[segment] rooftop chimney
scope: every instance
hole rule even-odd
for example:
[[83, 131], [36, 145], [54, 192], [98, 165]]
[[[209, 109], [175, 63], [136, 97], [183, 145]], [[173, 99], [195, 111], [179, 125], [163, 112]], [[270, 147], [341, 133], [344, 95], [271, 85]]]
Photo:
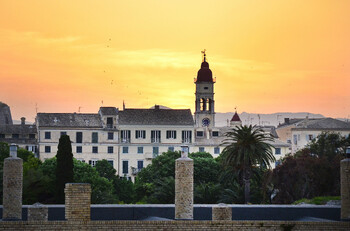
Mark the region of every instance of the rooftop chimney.
[[289, 118], [284, 118], [284, 122], [287, 124], [289, 124], [290, 121]]
[[159, 105], [155, 105], [154, 108], [155, 110], [159, 110], [160, 109]]
[[25, 125], [25, 122], [26, 118], [25, 117], [21, 117], [21, 125]]

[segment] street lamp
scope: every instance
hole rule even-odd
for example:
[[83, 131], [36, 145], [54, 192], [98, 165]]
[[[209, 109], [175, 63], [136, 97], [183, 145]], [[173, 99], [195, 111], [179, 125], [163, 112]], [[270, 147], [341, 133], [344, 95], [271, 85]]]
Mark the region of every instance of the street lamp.
[[17, 157], [17, 145], [13, 143], [10, 145], [10, 156], [13, 157]]

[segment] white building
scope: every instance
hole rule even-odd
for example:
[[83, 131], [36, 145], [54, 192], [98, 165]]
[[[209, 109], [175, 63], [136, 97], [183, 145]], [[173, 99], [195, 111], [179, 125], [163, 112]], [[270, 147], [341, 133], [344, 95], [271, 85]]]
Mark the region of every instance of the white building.
[[169, 150], [173, 151], [177, 151], [181, 150], [181, 145], [185, 144], [191, 146], [193, 145], [194, 124], [192, 115], [189, 109], [182, 110], [172, 109], [161, 109], [156, 105], [154, 109], [124, 109], [123, 111], [119, 111], [119, 119], [118, 126], [120, 134], [120, 141], [119, 145], [120, 149], [119, 162], [119, 167], [121, 175], [134, 176], [144, 167], [151, 163], [151, 160], [162, 153]]
[[350, 133], [350, 123], [344, 122], [336, 119], [330, 118], [324, 118], [311, 120], [307, 118], [295, 124], [295, 127], [291, 128], [291, 134], [292, 152], [293, 154], [299, 150], [304, 148], [315, 138], [323, 132], [327, 132], [338, 133], [342, 136], [348, 137]]
[[[195, 82], [196, 87], [195, 98], [195, 108], [194, 119], [189, 109], [163, 109], [156, 105], [153, 109], [137, 109], [125, 108], [121, 111], [114, 107], [101, 107], [98, 113], [94, 114], [72, 113], [38, 113], [36, 123], [38, 131], [39, 155], [42, 160], [56, 156], [59, 138], [63, 134], [69, 135], [72, 142], [73, 155], [77, 159], [89, 163], [94, 166], [97, 160], [107, 159], [114, 167], [118, 174], [133, 178], [141, 169], [151, 163], [152, 159], [158, 155], [169, 150], [174, 151], [181, 150], [181, 145], [188, 145], [190, 152], [208, 152], [217, 158], [224, 148], [223, 142], [226, 131], [242, 123], [236, 111], [227, 127], [215, 127], [215, 119], [214, 80], [205, 55]], [[277, 160], [289, 152], [290, 145], [277, 140], [271, 144], [275, 147], [274, 153]], [[266, 132], [274, 135], [270, 128], [265, 127]]]
[[57, 152], [57, 148], [60, 136], [64, 134], [69, 135], [72, 142], [72, 151], [75, 158], [84, 162], [90, 163], [93, 167], [97, 160], [107, 159], [118, 171], [118, 131], [116, 126], [118, 111], [115, 107], [101, 107], [99, 113], [94, 114], [72, 113], [38, 113], [36, 119], [36, 124], [38, 132], [39, 156], [41, 160], [54, 157]]

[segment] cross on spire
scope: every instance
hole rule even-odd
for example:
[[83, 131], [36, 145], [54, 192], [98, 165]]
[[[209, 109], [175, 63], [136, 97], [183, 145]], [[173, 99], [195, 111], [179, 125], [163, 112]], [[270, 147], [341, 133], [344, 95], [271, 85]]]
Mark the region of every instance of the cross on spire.
[[200, 52], [203, 54], [203, 62], [206, 62], [206, 52], [205, 54], [206, 50], [205, 48], [203, 51]]

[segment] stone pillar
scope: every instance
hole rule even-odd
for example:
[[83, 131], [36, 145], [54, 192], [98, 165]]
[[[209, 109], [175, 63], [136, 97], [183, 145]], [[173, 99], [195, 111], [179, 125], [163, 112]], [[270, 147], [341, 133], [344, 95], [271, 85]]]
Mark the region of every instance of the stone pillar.
[[177, 159], [175, 163], [175, 219], [189, 220], [193, 220], [193, 160], [188, 157], [188, 147], [182, 147], [183, 151], [182, 152], [181, 158]]
[[67, 183], [65, 186], [65, 219], [71, 221], [89, 221], [91, 212], [90, 213], [91, 197], [91, 188], [90, 184], [86, 183]]
[[9, 157], [4, 160], [3, 177], [3, 220], [22, 220], [22, 197], [23, 167], [23, 163], [22, 159], [15, 157]]
[[44, 204], [36, 203], [31, 206], [28, 207], [28, 221], [47, 221], [48, 219], [48, 207], [43, 205]]
[[347, 157], [347, 158], [346, 158], [342, 160], [340, 164], [341, 186], [341, 219], [344, 220], [350, 220], [350, 157], [348, 152]]
[[212, 220], [232, 220], [232, 208], [228, 206], [225, 204], [219, 204], [212, 207]]

